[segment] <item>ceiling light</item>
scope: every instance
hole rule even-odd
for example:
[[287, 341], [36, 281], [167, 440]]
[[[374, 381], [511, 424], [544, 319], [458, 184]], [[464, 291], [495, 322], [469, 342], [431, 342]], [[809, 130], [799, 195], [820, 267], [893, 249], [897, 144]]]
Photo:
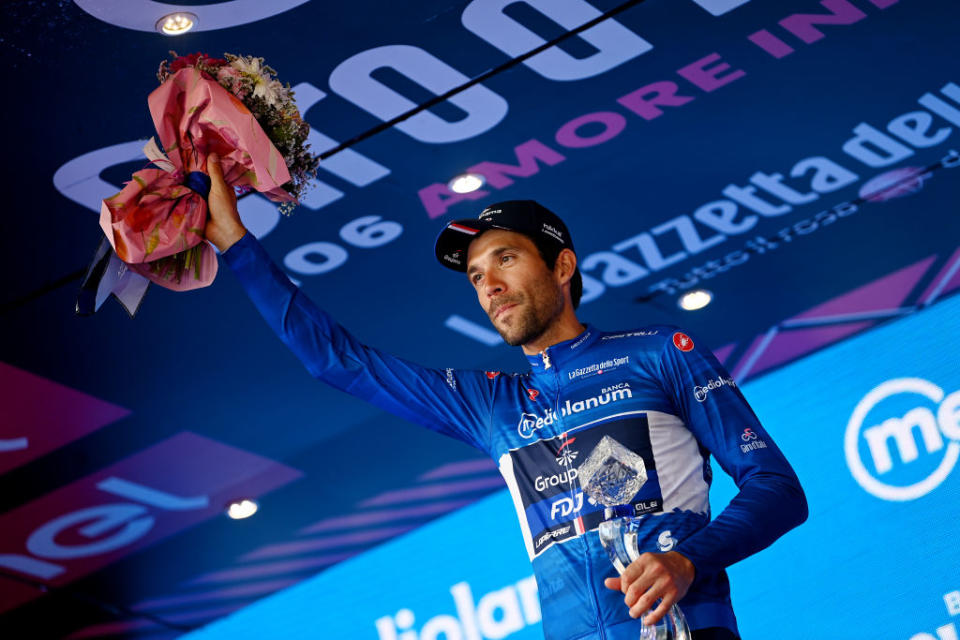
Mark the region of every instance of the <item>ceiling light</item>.
[[683, 309], [689, 311], [697, 310], [706, 306], [711, 302], [713, 297], [712, 293], [704, 289], [696, 289], [687, 292], [680, 297], [677, 304]]
[[156, 24], [156, 29], [163, 34], [172, 36], [181, 35], [191, 30], [196, 25], [198, 17], [194, 14], [185, 12], [177, 12], [162, 17]]
[[480, 189], [485, 183], [485, 178], [481, 174], [471, 173], [465, 173], [453, 178], [448, 184], [449, 188], [456, 193], [469, 193]]
[[257, 512], [258, 508], [257, 503], [249, 499], [243, 499], [232, 502], [227, 509], [227, 515], [232, 519], [242, 519], [250, 517]]

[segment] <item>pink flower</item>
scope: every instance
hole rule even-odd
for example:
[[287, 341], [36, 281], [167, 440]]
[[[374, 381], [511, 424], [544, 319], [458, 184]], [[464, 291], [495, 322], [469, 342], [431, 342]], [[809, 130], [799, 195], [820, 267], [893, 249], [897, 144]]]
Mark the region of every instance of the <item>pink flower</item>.
[[210, 68], [215, 68], [227, 65], [227, 60], [218, 58], [212, 58], [206, 54], [201, 52], [194, 53], [178, 57], [171, 62], [170, 67], [170, 72], [175, 73], [180, 70], [187, 67], [203, 65]]
[[231, 66], [227, 65], [220, 68], [217, 75], [217, 80], [221, 83], [229, 83], [232, 85], [241, 79], [242, 75], [239, 71]]

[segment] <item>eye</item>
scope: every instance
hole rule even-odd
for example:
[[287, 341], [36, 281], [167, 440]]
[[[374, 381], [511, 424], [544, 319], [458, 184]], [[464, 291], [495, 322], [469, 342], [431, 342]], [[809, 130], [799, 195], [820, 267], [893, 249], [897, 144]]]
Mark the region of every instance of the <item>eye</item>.
[[514, 258], [514, 256], [509, 254], [503, 254], [500, 259], [500, 263], [502, 264], [506, 263], [510, 261]]
[[482, 278], [482, 274], [478, 273], [474, 273], [470, 278], [471, 283], [475, 285], [479, 283]]

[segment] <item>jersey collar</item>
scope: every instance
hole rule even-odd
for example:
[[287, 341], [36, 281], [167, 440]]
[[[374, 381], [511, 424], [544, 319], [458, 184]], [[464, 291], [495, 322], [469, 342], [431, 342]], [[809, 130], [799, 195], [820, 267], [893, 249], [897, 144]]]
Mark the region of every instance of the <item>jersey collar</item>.
[[585, 330], [575, 338], [549, 346], [540, 353], [532, 355], [526, 355], [527, 360], [534, 374], [551, 374], [563, 367], [569, 361], [584, 351], [599, 338], [600, 332], [590, 325], [585, 325]]

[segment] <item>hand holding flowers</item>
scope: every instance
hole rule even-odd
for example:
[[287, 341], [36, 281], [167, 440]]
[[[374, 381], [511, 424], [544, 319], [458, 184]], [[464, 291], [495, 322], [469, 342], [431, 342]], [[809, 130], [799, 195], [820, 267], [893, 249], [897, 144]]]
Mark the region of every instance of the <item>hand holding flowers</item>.
[[205, 227], [204, 236], [222, 252], [226, 251], [247, 232], [240, 218], [236, 205], [237, 201], [235, 191], [225, 183], [219, 159], [216, 154], [211, 154], [207, 160], [207, 172], [211, 180], [211, 185], [208, 200], [210, 214]]
[[[173, 290], [185, 290], [209, 285], [215, 278], [217, 263], [213, 249], [203, 241], [205, 234], [218, 246], [238, 230], [208, 226], [209, 156], [216, 155], [220, 160], [215, 163], [227, 186], [242, 191], [255, 190], [280, 204], [281, 213], [290, 213], [316, 171], [318, 160], [305, 141], [310, 130], [296, 108], [289, 85], [282, 85], [261, 58], [229, 55], [222, 59], [194, 53], [161, 63], [158, 75], [161, 86], [149, 95], [148, 104], [164, 153], [151, 141], [144, 150], [155, 166], [138, 171], [120, 193], [103, 201], [100, 223], [117, 256], [144, 277]], [[227, 194], [210, 192], [210, 196], [223, 199]]]

